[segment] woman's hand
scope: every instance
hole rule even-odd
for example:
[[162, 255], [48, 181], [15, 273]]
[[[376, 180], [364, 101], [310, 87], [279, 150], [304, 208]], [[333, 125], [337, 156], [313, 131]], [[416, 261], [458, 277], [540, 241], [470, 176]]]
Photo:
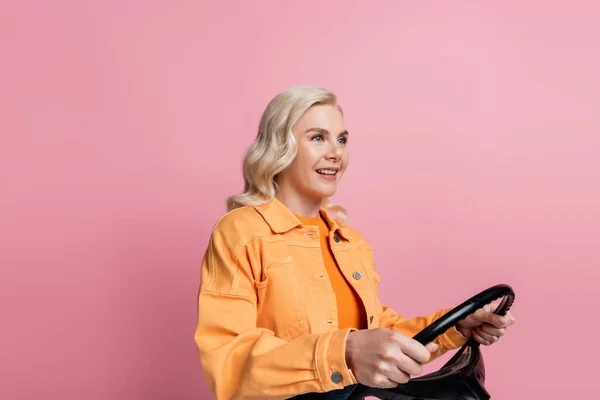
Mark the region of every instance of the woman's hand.
[[515, 323], [515, 319], [509, 311], [504, 317], [494, 313], [501, 301], [496, 301], [485, 306], [458, 323], [456, 329], [467, 338], [473, 337], [478, 343], [488, 346], [496, 342], [506, 334], [506, 328]]
[[385, 388], [395, 387], [399, 384], [408, 382], [411, 375], [419, 375], [422, 370], [422, 365], [430, 360], [431, 352], [435, 352], [439, 347], [436, 343], [431, 343], [425, 346], [403, 334], [386, 328], [378, 328], [370, 330], [351, 331], [347, 339], [346, 348], [346, 361], [348, 366], [352, 371], [358, 382], [370, 387]]

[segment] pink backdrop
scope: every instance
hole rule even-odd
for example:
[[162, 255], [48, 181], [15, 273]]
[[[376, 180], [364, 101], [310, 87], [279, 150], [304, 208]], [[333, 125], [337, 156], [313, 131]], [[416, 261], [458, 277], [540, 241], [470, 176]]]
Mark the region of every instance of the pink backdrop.
[[0, 399], [110, 399], [114, 400], [211, 399], [202, 377], [193, 338], [200, 261], [213, 223], [224, 211], [225, 196], [241, 189], [240, 156], [254, 137], [260, 113], [274, 94], [292, 85], [310, 83], [327, 87], [339, 94], [351, 135], [351, 164], [336, 200], [350, 209], [350, 220], [371, 241], [383, 280], [382, 299], [408, 317], [456, 304], [485, 287], [502, 282], [512, 284], [518, 296], [513, 311], [520, 321], [500, 343], [484, 350], [488, 373], [488, 388], [497, 400], [592, 398], [598, 350], [596, 338], [598, 298], [600, 233], [599, 6], [509, 1], [495, 6], [473, 1], [433, 2], [390, 1], [350, 6], [348, 2], [304, 2], [82, 1], [14, 1], [0, 5], [0, 132], [0, 297], [2, 308], [0, 339]]

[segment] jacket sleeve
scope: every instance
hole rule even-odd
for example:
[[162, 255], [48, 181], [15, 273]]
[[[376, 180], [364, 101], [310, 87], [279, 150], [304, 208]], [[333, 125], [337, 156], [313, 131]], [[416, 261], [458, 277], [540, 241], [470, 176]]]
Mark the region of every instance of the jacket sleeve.
[[257, 298], [255, 286], [255, 277], [261, 266], [258, 251], [253, 250], [244, 234], [233, 228], [221, 228], [217, 225], [213, 231], [202, 262], [195, 339], [205, 380], [217, 400], [263, 399], [268, 400], [284, 399], [307, 392], [322, 392], [340, 388], [357, 382], [345, 363], [345, 347], [349, 329], [317, 334], [305, 334], [286, 341], [275, 336], [273, 331], [256, 326]]
[[[420, 316], [409, 319], [397, 314], [390, 306], [382, 306], [383, 312], [380, 317], [380, 326], [398, 331], [410, 337], [414, 336], [427, 326], [451, 310], [451, 308], [442, 309], [425, 316]], [[454, 327], [448, 329], [445, 333], [437, 337], [434, 341], [439, 345], [439, 349], [431, 355], [430, 362], [441, 356], [450, 350], [457, 349], [466, 343], [467, 339]]]

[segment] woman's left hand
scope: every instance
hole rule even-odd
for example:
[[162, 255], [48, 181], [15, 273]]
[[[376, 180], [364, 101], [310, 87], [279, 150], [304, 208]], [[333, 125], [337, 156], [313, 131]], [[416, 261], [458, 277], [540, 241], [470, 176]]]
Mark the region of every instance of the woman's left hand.
[[505, 316], [501, 316], [494, 313], [501, 301], [496, 301], [485, 306], [458, 323], [455, 328], [467, 338], [473, 337], [480, 344], [488, 346], [498, 341], [501, 337], [505, 335], [507, 327], [514, 324], [516, 320], [509, 311]]

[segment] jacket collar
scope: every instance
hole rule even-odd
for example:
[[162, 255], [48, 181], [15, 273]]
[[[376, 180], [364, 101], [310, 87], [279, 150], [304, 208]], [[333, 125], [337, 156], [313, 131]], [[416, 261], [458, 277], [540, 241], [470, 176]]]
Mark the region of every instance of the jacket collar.
[[[276, 198], [273, 198], [265, 203], [254, 207], [256, 210], [264, 219], [270, 227], [273, 232], [278, 233], [284, 233], [298, 226], [302, 226], [302, 222], [296, 217], [294, 213], [290, 210], [280, 201]], [[332, 217], [326, 209], [322, 207], [320, 209], [320, 213], [325, 219], [333, 232], [348, 240], [352, 240], [347, 229], [342, 227]]]

